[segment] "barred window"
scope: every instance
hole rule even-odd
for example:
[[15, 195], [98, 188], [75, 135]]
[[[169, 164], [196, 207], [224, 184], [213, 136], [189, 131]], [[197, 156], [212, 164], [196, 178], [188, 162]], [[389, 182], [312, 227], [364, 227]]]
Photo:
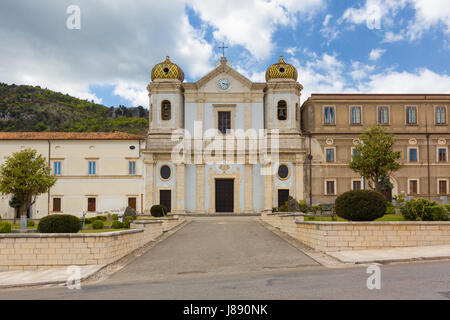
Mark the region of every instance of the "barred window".
[[413, 106], [408, 106], [406, 109], [406, 120], [407, 124], [417, 124], [417, 108]]
[[436, 117], [436, 123], [437, 125], [446, 124], [446, 108], [443, 106], [437, 106], [435, 111]]
[[227, 111], [219, 111], [218, 114], [218, 129], [221, 133], [225, 134], [228, 132], [227, 131], [231, 130], [231, 112]]
[[357, 106], [355, 107], [351, 107], [351, 123], [352, 125], [361, 124], [361, 107]]
[[335, 116], [334, 107], [332, 106], [327, 106], [325, 107], [324, 108], [324, 124], [329, 125], [334, 125], [335, 123]]
[[382, 106], [384, 107], [379, 107], [378, 112], [378, 122], [379, 124], [383, 124], [385, 125], [389, 123], [389, 108], [386, 106]]

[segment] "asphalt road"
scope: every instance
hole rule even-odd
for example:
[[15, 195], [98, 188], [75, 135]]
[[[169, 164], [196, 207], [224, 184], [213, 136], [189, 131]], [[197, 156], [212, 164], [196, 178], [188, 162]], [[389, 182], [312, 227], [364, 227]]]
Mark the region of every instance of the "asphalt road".
[[95, 283], [83, 284], [81, 290], [70, 290], [64, 287], [57, 287], [33, 289], [12, 289], [0, 291], [0, 299], [435, 299], [450, 299], [450, 261], [422, 262], [381, 266], [381, 289], [368, 290], [366, 280], [371, 275], [366, 273], [366, 267], [354, 267], [333, 269], [325, 268], [277, 235], [266, 229], [254, 218], [231, 218], [204, 218], [193, 221], [106, 279]]

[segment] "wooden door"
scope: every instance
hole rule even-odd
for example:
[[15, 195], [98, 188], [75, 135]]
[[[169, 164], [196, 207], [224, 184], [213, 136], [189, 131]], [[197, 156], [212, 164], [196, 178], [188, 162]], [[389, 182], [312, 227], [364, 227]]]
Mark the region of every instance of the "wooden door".
[[95, 212], [96, 210], [96, 198], [88, 198], [88, 212]]
[[137, 202], [135, 197], [130, 197], [132, 198], [128, 198], [128, 206], [134, 209], [135, 211], [137, 207]]
[[231, 213], [234, 212], [234, 179], [217, 179], [215, 185], [215, 196], [216, 212], [227, 212]]
[[168, 210], [168, 212], [171, 212], [171, 190], [160, 190], [160, 204], [166, 206]]
[[289, 199], [289, 190], [287, 189], [279, 189], [278, 192], [278, 207], [280, 207], [284, 205]]

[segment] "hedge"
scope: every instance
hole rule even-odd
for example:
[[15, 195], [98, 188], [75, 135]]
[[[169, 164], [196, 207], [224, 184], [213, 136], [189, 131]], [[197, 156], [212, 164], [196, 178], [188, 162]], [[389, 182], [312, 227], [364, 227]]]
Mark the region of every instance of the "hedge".
[[77, 233], [81, 228], [81, 220], [77, 217], [72, 215], [60, 214], [56, 214], [54, 215], [50, 215], [45, 217], [41, 219], [38, 225], [38, 232], [43, 233]]
[[370, 190], [352, 190], [344, 193], [337, 198], [335, 204], [335, 211], [338, 216], [344, 219], [354, 221], [372, 221], [382, 217], [385, 215], [387, 207], [387, 203], [383, 195], [378, 192]]

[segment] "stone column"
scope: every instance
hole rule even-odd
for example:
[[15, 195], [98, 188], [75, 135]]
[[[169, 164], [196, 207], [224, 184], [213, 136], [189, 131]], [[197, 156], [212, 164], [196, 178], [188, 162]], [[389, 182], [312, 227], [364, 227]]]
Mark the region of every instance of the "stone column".
[[297, 160], [294, 164], [295, 168], [295, 177], [294, 181], [295, 185], [295, 199], [299, 201], [300, 200], [305, 200], [304, 190], [303, 181], [304, 183], [303, 168], [303, 163]]
[[204, 175], [205, 165], [203, 164], [197, 164], [197, 206], [196, 211], [199, 213], [205, 213], [205, 202], [204, 195], [205, 197], [204, 188]]
[[253, 211], [253, 203], [252, 182], [253, 184], [252, 173], [253, 165], [251, 164], [245, 164], [245, 191], [244, 189], [245, 195], [245, 213], [252, 213]]
[[145, 213], [149, 213], [151, 208], [155, 203], [154, 202], [154, 194], [155, 190], [154, 185], [155, 181], [154, 174], [155, 167], [155, 163], [153, 159], [146, 159], [145, 161], [144, 159], [145, 167], [145, 171], [146, 175], [145, 178], [145, 200], [144, 211]]
[[271, 164], [267, 165], [264, 165], [266, 175], [264, 177], [264, 211], [268, 212], [272, 212], [273, 202], [273, 175], [271, 171]]
[[175, 208], [174, 213], [184, 213], [185, 211], [185, 164], [183, 163], [179, 163], [181, 164], [176, 164], [176, 182], [175, 180], [176, 189]]

